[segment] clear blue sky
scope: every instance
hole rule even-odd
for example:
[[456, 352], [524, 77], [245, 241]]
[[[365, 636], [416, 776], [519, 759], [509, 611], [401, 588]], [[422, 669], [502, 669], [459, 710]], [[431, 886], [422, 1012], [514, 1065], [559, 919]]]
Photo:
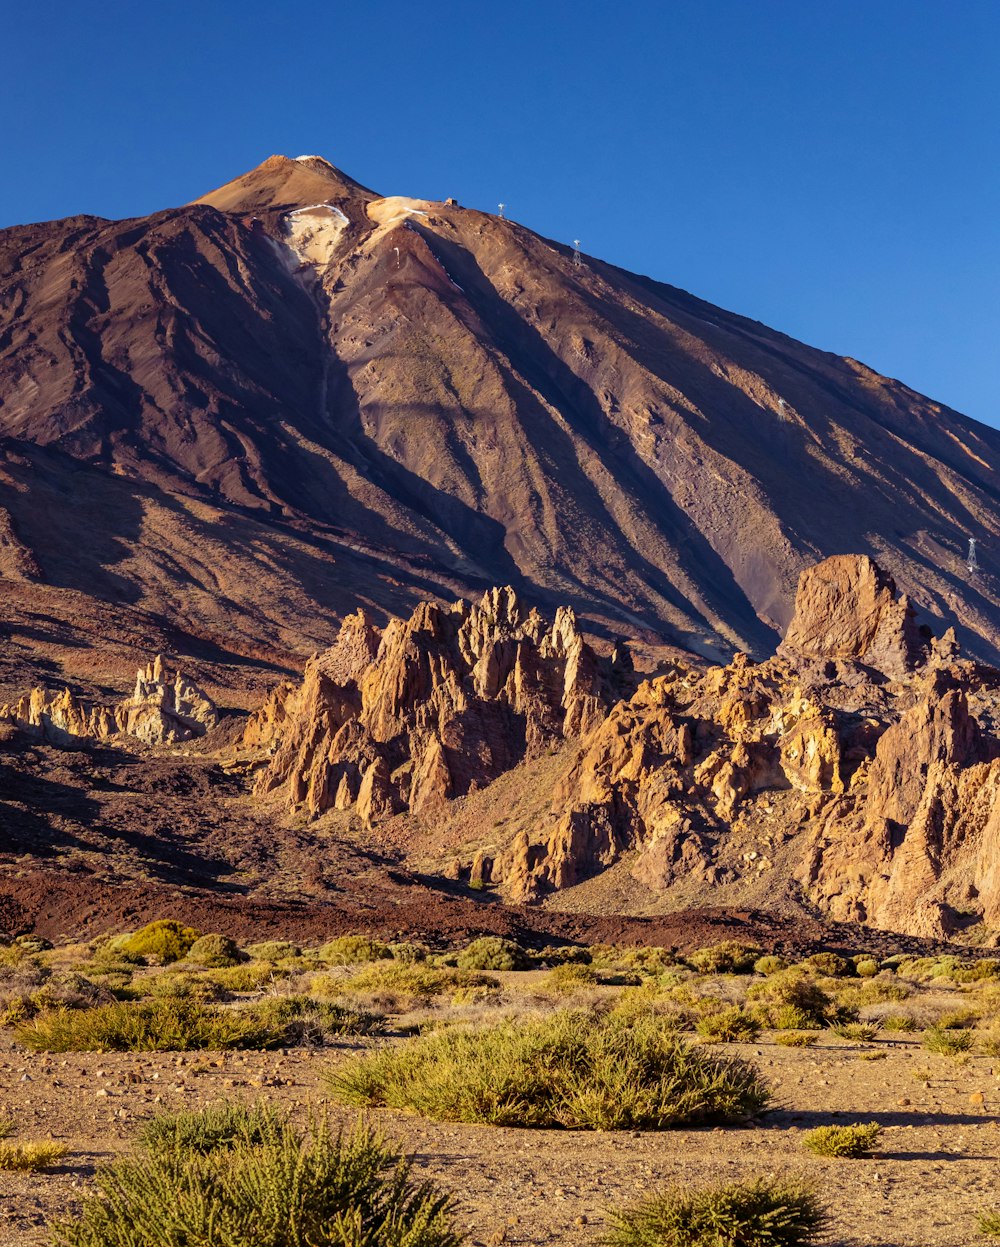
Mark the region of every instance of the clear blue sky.
[[0, 226], [85, 212], [109, 216], [135, 215], [184, 202], [275, 154], [318, 153], [382, 193], [445, 197], [492, 210], [503, 199], [510, 215], [546, 235], [582, 239], [585, 251], [678, 285], [826, 349], [851, 355], [970, 415], [1000, 426], [997, 380], [1000, 297], [1000, 1], [991, 0], [678, 0], [566, 3], [543, 1], [299, 4], [257, 1], [38, 0], [5, 8]]

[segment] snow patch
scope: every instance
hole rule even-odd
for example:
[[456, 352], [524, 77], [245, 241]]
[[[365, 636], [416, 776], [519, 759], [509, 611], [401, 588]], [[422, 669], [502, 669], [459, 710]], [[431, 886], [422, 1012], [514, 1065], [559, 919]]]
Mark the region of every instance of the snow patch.
[[295, 209], [284, 216], [284, 230], [287, 243], [303, 263], [318, 269], [325, 269], [331, 263], [349, 220], [340, 208], [333, 204], [322, 203]]

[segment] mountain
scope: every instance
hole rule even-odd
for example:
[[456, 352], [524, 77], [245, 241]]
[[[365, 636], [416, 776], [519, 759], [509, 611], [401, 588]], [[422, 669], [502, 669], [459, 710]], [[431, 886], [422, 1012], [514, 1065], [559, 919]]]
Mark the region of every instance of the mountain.
[[[343, 619], [361, 606], [379, 623], [425, 599], [448, 602], [504, 583], [542, 610], [572, 606], [585, 632], [608, 647], [616, 636], [728, 661], [734, 649], [767, 656], [791, 619], [798, 573], [825, 556], [853, 552], [878, 558], [936, 634], [952, 624], [969, 656], [1000, 660], [999, 434], [849, 360], [816, 350], [669, 286], [574, 252], [513, 222], [455, 204], [375, 195], [319, 157], [275, 157], [191, 204], [123, 222], [84, 216], [0, 230], [0, 694], [20, 697], [33, 682], [69, 682], [81, 694], [121, 693], [158, 650], [175, 655], [222, 708], [254, 708], [279, 676], [300, 671], [308, 653], [333, 644]], [[980, 571], [965, 570], [968, 538], [978, 540]]]

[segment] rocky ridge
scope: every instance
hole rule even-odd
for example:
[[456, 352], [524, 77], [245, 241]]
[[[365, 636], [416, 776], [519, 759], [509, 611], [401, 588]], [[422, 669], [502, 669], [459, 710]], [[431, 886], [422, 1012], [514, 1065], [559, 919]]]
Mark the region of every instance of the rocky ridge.
[[309, 660], [301, 686], [282, 685], [247, 725], [239, 748], [266, 751], [270, 757], [255, 786], [257, 794], [280, 792], [291, 806], [315, 815], [329, 809], [353, 809], [366, 824], [405, 811], [417, 813], [486, 784], [552, 742], [582, 735], [603, 717], [606, 703], [597, 657], [582, 637], [572, 609], [561, 608], [550, 625], [535, 609], [526, 610], [510, 587], [490, 591], [477, 603], [459, 602], [448, 608], [425, 602], [407, 620], [395, 619], [380, 631], [362, 610], [346, 619], [334, 646]]
[[219, 714], [212, 701], [180, 671], [170, 672], [161, 654], [137, 673], [132, 695], [111, 706], [87, 703], [67, 689], [57, 693], [38, 685], [15, 703], [0, 705], [0, 724], [7, 724], [47, 743], [63, 747], [83, 747], [96, 742], [106, 743], [129, 737], [151, 745], [177, 743], [203, 735], [218, 724]]
[[749, 883], [799, 897], [799, 903], [837, 920], [928, 936], [950, 935], [971, 924], [1000, 925], [1000, 671], [958, 657], [953, 635], [937, 639], [915, 624], [913, 609], [889, 576], [867, 557], [835, 556], [802, 573], [792, 621], [778, 655], [759, 664], [740, 652], [725, 667], [676, 662], [616, 702], [568, 611], [549, 626], [508, 590], [495, 590], [475, 606], [424, 606], [380, 632], [361, 614], [348, 620], [335, 647], [311, 660], [303, 684], [281, 688], [247, 727], [241, 747], [268, 754], [256, 787], [316, 816], [330, 809], [354, 811], [368, 827], [437, 806], [445, 823], [449, 799], [486, 786], [552, 740], [575, 744], [570, 762], [552, 789], [548, 823], [441, 864], [444, 874], [494, 885], [511, 901], [547, 899], [548, 904], [622, 861], [638, 894], [699, 898]]

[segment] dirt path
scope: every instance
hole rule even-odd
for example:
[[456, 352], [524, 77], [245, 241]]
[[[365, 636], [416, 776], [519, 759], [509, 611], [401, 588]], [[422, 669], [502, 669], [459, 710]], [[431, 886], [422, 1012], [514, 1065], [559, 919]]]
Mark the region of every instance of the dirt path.
[[[663, 1182], [708, 1183], [762, 1174], [795, 1175], [815, 1183], [833, 1208], [833, 1241], [846, 1247], [959, 1247], [984, 1241], [976, 1234], [974, 1213], [1000, 1199], [1000, 1065], [995, 1058], [973, 1058], [965, 1064], [927, 1054], [914, 1042], [883, 1042], [860, 1046], [824, 1039], [813, 1049], [787, 1049], [768, 1041], [729, 1049], [757, 1060], [773, 1087], [776, 1107], [757, 1128], [672, 1131], [659, 1134], [535, 1131], [442, 1125], [380, 1112], [376, 1118], [413, 1154], [416, 1171], [448, 1186], [460, 1198], [460, 1217], [474, 1245], [558, 1243], [594, 1247], [606, 1226], [605, 1210], [636, 1198]], [[0, 1173], [0, 1247], [38, 1247], [49, 1242], [47, 1221], [76, 1207], [97, 1165], [129, 1146], [139, 1121], [159, 1107], [194, 1107], [215, 1099], [268, 1097], [302, 1111], [324, 1099], [319, 1075], [348, 1050], [276, 1053], [29, 1056], [7, 1043], [0, 1053], [0, 1105], [14, 1112], [21, 1138], [56, 1137], [71, 1151], [60, 1170], [43, 1176]], [[800, 1134], [816, 1124], [878, 1119], [884, 1126], [881, 1151], [873, 1160], [837, 1161], [816, 1158], [802, 1148]], [[885, 1054], [878, 1060], [861, 1060], [861, 1053]], [[335, 1107], [335, 1120], [350, 1115]]]

